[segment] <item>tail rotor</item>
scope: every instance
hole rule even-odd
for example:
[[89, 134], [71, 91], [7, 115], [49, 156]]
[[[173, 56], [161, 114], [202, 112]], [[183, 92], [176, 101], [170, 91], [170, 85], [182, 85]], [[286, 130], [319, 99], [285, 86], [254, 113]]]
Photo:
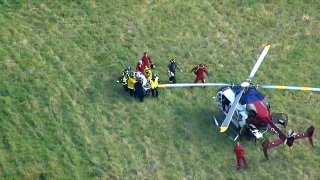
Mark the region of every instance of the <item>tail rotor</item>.
[[303, 139], [307, 137], [311, 146], [313, 147], [314, 146], [313, 141], [313, 135], [315, 130], [314, 126], [310, 126], [306, 131], [307, 132], [304, 132], [296, 134], [292, 133], [287, 139], [283, 140], [284, 139], [279, 139], [272, 141], [267, 140], [262, 143], [262, 148], [264, 155], [268, 161], [268, 150], [276, 147], [285, 143], [290, 147], [293, 145], [294, 141], [299, 139]]

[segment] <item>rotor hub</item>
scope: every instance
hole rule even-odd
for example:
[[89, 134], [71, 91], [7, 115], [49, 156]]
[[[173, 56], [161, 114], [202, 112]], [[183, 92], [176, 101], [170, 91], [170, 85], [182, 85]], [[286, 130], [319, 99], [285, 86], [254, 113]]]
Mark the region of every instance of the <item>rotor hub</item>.
[[241, 82], [241, 87], [245, 87], [243, 88], [248, 87], [250, 86], [250, 83], [248, 82], [243, 82], [242, 84]]

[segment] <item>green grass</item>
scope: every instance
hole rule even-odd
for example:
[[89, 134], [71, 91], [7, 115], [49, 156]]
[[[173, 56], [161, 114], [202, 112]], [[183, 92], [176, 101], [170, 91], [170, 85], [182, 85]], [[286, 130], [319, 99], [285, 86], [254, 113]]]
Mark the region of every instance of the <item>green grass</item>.
[[[234, 144], [225, 134], [221, 134], [210, 121], [211, 113], [215, 111], [215, 105], [212, 100], [217, 88], [165, 89], [161, 90], [159, 100], [148, 97], [141, 103], [129, 97], [115, 81], [126, 63], [134, 67], [144, 51], [149, 52], [156, 64], [155, 71], [163, 82], [167, 81], [166, 72], [166, 65], [171, 58], [176, 58], [185, 72], [177, 74], [178, 82], [192, 82], [194, 78], [193, 74], [187, 72], [198, 63], [205, 63], [212, 75], [207, 81], [212, 82], [226, 82], [239, 83], [246, 79], [258, 56], [261, 45], [268, 43], [273, 45], [255, 77], [254, 84], [279, 84], [318, 87], [320, 47], [319, 42], [319, 3], [315, 1], [274, 1], [270, 0], [226, 1], [138, 1], [47, 1], [43, 2], [22, 0], [9, 1], [1, 0], [0, 5], [0, 73], [0, 139], [0, 179], [269, 179], [320, 179], [318, 170], [320, 157], [319, 136], [315, 134], [315, 148], [310, 148], [307, 141], [298, 141], [290, 151], [286, 146], [270, 151], [270, 160], [266, 161], [259, 146], [254, 146], [252, 141], [243, 141], [249, 161], [249, 170], [237, 172], [232, 148]], [[271, 90], [261, 90], [266, 96], [271, 104], [273, 112], [286, 112], [289, 116], [290, 126], [299, 131], [303, 131], [312, 124], [319, 128], [319, 93]], [[272, 134], [267, 138], [276, 139]]]

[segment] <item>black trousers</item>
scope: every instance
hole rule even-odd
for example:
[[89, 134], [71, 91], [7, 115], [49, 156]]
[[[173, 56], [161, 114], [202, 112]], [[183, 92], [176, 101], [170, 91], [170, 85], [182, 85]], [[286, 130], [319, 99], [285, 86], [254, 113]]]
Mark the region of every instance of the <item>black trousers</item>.
[[171, 76], [169, 79], [169, 81], [172, 81], [174, 85], [176, 82], [176, 77], [175, 76]]
[[143, 102], [144, 96], [144, 94], [137, 94], [136, 97], [137, 98], [141, 101], [139, 102]]
[[134, 89], [128, 89], [129, 91], [130, 96], [134, 97]]
[[153, 98], [154, 97], [158, 97], [158, 87], [157, 87], [153, 89], [151, 89], [152, 93]]

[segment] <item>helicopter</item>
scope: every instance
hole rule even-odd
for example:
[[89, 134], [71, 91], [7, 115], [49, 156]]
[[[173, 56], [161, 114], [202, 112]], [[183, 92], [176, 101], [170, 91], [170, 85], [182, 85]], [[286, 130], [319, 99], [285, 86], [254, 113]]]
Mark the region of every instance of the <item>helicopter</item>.
[[220, 128], [220, 132], [229, 132], [233, 137], [231, 138], [235, 141], [244, 134], [248, 134], [254, 137], [255, 141], [263, 138], [263, 134], [269, 131], [278, 136], [279, 139], [273, 141], [265, 140], [262, 144], [263, 153], [267, 160], [269, 159], [268, 150], [283, 144], [287, 144], [290, 148], [293, 145], [294, 141], [299, 139], [308, 138], [310, 144], [313, 146], [313, 140], [312, 138], [315, 130], [314, 126], [310, 126], [306, 131], [307, 132], [296, 133], [291, 129], [288, 130], [288, 135], [280, 130], [280, 126], [287, 129], [288, 119], [288, 115], [283, 113], [271, 113], [271, 106], [262, 93], [257, 90], [257, 88], [272, 89], [290, 90], [313, 91], [320, 92], [320, 88], [310, 87], [306, 87], [271, 85], [253, 85], [252, 80], [261, 64], [265, 58], [271, 46], [272, 45], [266, 45], [263, 49], [253, 68], [245, 81], [238, 85], [226, 83], [202, 83], [204, 84], [190, 83], [162, 84], [158, 86], [162, 88], [187, 87], [197, 87], [216, 86], [221, 87], [214, 98], [218, 107], [219, 112], [222, 112], [225, 116], [224, 120], [220, 120], [213, 115], [213, 123]]

